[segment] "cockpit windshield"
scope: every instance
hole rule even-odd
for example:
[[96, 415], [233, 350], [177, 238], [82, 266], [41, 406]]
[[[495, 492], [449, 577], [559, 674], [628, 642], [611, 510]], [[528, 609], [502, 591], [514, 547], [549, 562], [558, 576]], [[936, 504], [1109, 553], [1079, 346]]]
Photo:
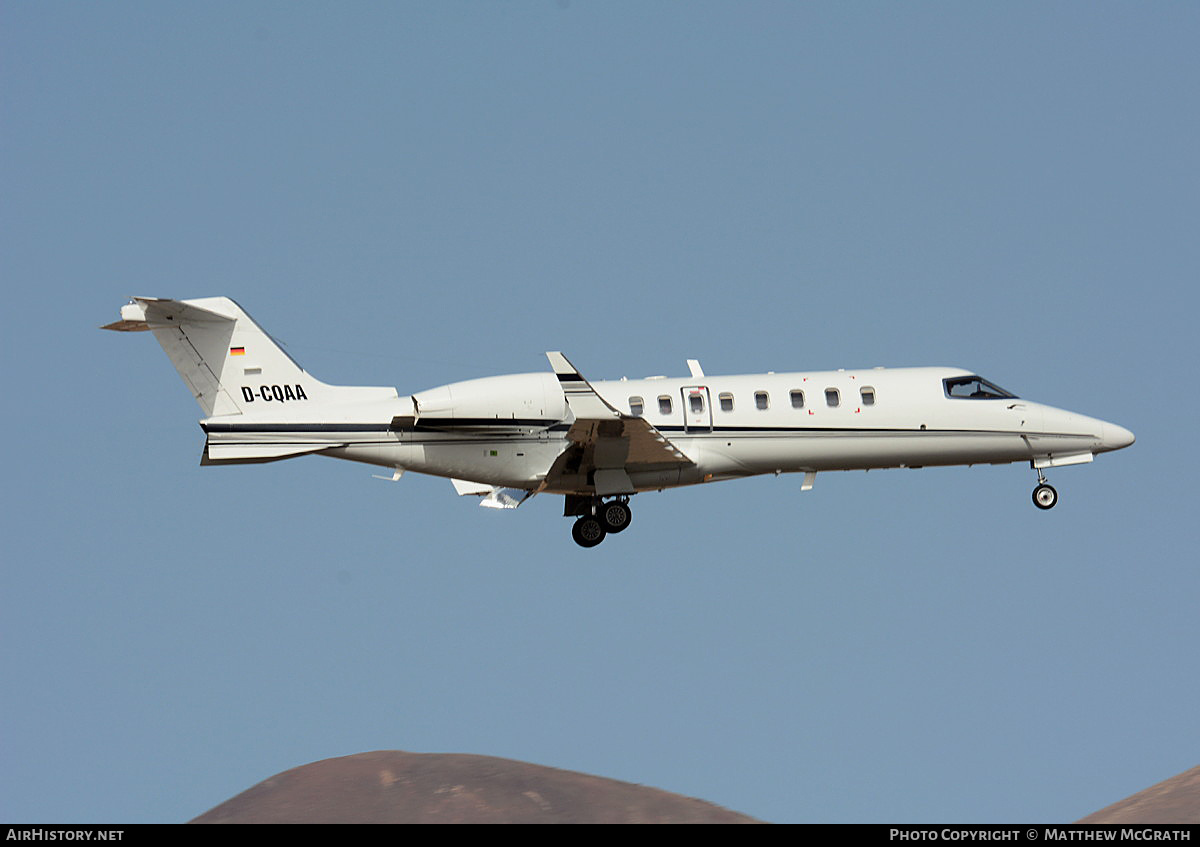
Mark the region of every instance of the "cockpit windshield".
[[944, 384], [946, 396], [953, 399], [1017, 399], [1015, 395], [976, 375], [944, 379]]

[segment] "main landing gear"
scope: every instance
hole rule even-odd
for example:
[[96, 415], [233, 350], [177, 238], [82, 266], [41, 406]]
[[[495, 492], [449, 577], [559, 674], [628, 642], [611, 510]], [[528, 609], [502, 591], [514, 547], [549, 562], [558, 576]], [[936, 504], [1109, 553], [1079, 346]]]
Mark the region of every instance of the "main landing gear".
[[628, 504], [628, 497], [619, 497], [605, 502], [599, 498], [567, 497], [565, 514], [569, 515], [580, 515], [572, 527], [572, 536], [576, 543], [585, 548], [593, 547], [601, 543], [608, 534], [622, 532], [631, 524], [632, 514]]
[[1048, 510], [1054, 507], [1058, 501], [1058, 493], [1047, 481], [1045, 476], [1039, 468], [1038, 470], [1038, 484], [1034, 489], [1032, 495], [1032, 499], [1035, 506], [1043, 510]]

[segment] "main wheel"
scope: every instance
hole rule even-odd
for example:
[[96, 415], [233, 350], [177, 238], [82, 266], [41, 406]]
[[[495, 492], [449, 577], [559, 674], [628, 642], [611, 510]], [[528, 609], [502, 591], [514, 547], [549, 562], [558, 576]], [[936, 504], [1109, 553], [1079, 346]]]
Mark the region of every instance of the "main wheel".
[[601, 520], [595, 516], [585, 515], [577, 520], [572, 527], [572, 536], [576, 543], [585, 548], [594, 547], [603, 541], [606, 535], [606, 530]]
[[1049, 484], [1043, 483], [1035, 487], [1032, 496], [1033, 502], [1039, 509], [1048, 510], [1055, 506], [1058, 500], [1058, 495], [1055, 489]]
[[599, 512], [599, 516], [603, 522], [605, 530], [609, 533], [618, 533], [629, 527], [632, 517], [631, 510], [624, 502], [614, 500], [602, 506]]

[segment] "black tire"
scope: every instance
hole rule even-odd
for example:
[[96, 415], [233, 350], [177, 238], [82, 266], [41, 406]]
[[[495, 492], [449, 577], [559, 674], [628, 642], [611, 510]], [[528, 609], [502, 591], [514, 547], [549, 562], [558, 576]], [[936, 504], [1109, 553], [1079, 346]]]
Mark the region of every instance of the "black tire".
[[572, 527], [572, 536], [576, 543], [582, 547], [589, 548], [600, 544], [606, 536], [606, 532], [603, 522], [595, 516], [585, 515], [577, 520]]
[[1058, 501], [1058, 495], [1055, 489], [1048, 484], [1043, 483], [1034, 488], [1032, 499], [1034, 503], [1039, 509], [1046, 510], [1053, 508]]
[[612, 501], [600, 507], [599, 516], [607, 533], [618, 533], [628, 528], [632, 519], [631, 511], [627, 504], [619, 501]]

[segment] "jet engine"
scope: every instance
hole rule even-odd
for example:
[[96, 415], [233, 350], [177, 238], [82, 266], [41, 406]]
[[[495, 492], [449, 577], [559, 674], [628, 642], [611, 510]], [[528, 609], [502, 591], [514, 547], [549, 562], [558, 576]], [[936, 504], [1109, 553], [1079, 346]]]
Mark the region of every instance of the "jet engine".
[[[530, 373], [484, 378], [454, 383], [414, 394], [412, 398], [414, 406], [412, 425], [416, 427], [460, 431], [514, 432], [544, 429], [562, 421], [569, 414], [565, 396], [556, 376], [551, 373]], [[403, 426], [408, 420], [396, 420], [396, 424]]]

